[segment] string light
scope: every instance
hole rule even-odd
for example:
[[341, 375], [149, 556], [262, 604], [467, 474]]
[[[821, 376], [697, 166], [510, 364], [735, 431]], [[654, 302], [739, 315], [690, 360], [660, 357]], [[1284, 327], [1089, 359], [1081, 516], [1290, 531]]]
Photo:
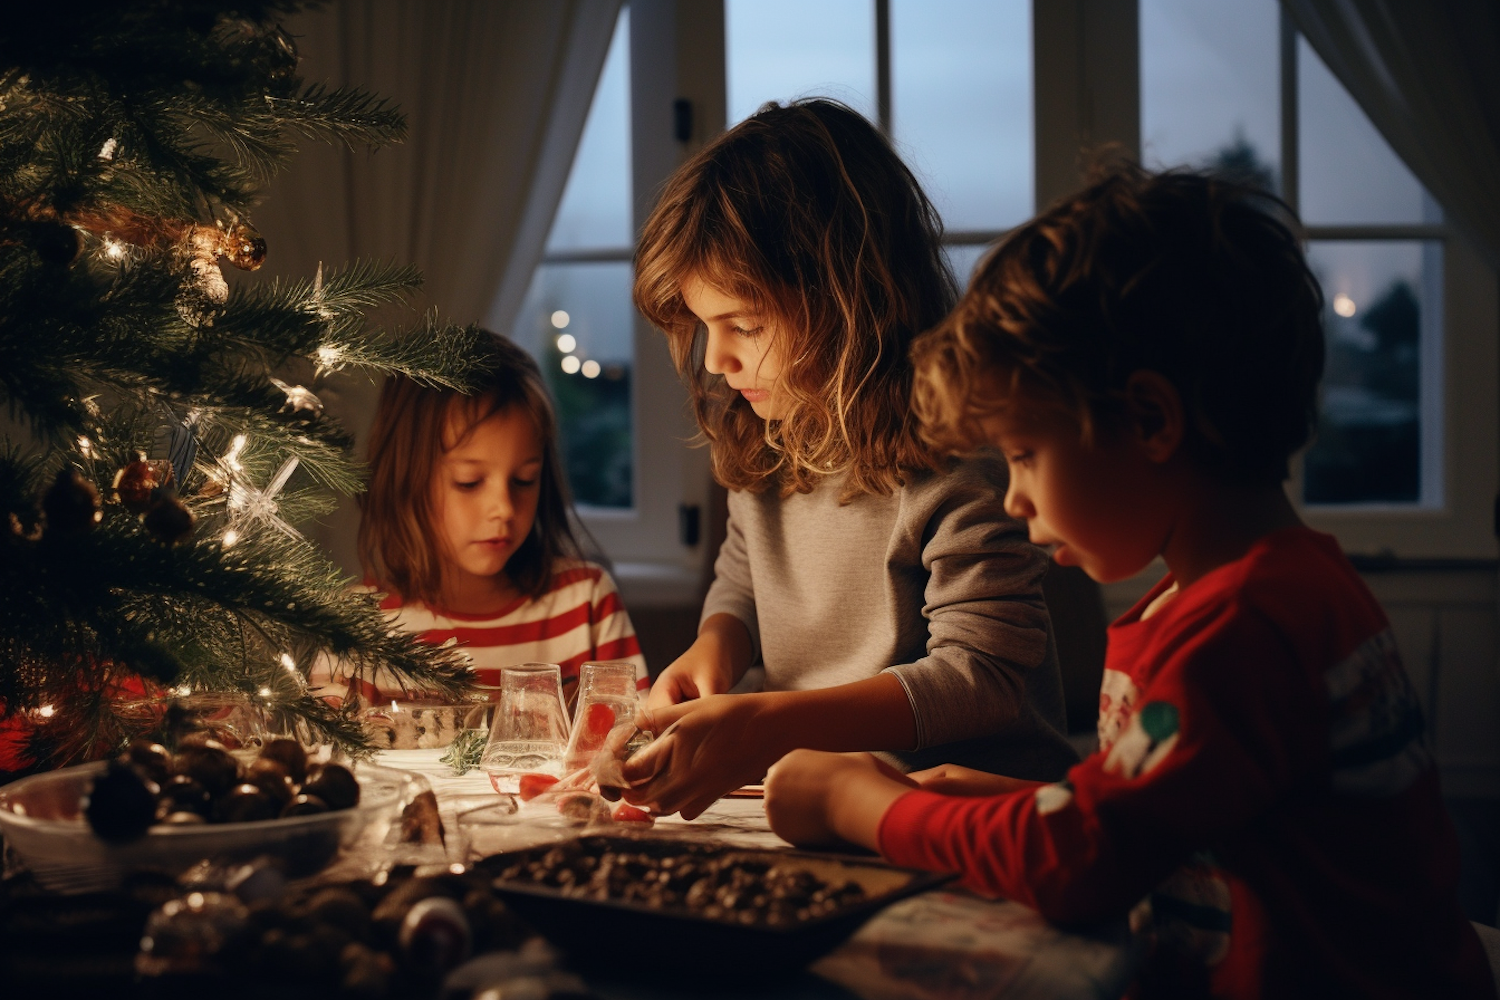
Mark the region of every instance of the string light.
[[92, 459], [96, 456], [92, 440], [84, 435], [80, 435], [77, 440], [77, 444], [79, 452], [85, 459]]
[[118, 261], [123, 260], [126, 255], [125, 245], [121, 242], [107, 235], [103, 239], [104, 252], [106, 256], [112, 260]]
[[55, 713], [55, 708], [51, 705], [43, 705], [37, 711], [38, 715], [43, 718], [51, 718]]
[[556, 310], [550, 315], [550, 320], [555, 329], [565, 329], [570, 324], [570, 317], [569, 313], [563, 310]]
[[229, 528], [224, 533], [222, 537], [222, 546], [226, 549], [233, 547], [239, 540], [239, 532], [233, 528]]
[[1348, 295], [1342, 292], [1335, 295], [1332, 303], [1334, 311], [1341, 317], [1348, 318], [1354, 316], [1357, 310], [1357, 306], [1354, 300]]
[[558, 350], [565, 354], [572, 353], [577, 346], [575, 337], [569, 334], [563, 334], [558, 336], [556, 342]]
[[105, 141], [97, 155], [97, 159], [108, 161], [113, 160], [119, 148], [119, 144], [116, 138], [111, 137]]
[[280, 664], [289, 672], [297, 672], [297, 667], [294, 659], [289, 653], [282, 653], [280, 656]]
[[237, 472], [242, 471], [242, 466], [239, 461], [239, 456], [247, 442], [247, 436], [243, 434], [238, 434], [233, 437], [230, 448], [221, 459], [222, 464], [232, 471]]
[[583, 362], [581, 366], [581, 372], [584, 377], [589, 379], [593, 379], [598, 377], [601, 371], [601, 365], [596, 361], [591, 359]]
[[569, 354], [561, 359], [561, 369], [567, 374], [575, 374], [580, 370], [581, 362], [577, 356]]

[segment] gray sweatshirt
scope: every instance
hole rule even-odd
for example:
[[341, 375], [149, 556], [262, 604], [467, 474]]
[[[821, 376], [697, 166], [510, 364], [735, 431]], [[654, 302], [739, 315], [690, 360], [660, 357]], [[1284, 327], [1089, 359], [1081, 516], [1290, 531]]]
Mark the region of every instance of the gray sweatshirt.
[[746, 624], [769, 691], [826, 688], [891, 672], [905, 688], [916, 722], [917, 750], [883, 755], [907, 771], [949, 762], [1022, 778], [1056, 781], [1077, 758], [1066, 741], [1061, 681], [1041, 586], [1047, 556], [1028, 541], [1025, 526], [1002, 510], [1007, 477], [1003, 459], [990, 455], [954, 462], [946, 475], [909, 474], [907, 485], [888, 497], [863, 495], [840, 507], [841, 477], [831, 477], [808, 494], [730, 492], [728, 529], [701, 617], [727, 612]]

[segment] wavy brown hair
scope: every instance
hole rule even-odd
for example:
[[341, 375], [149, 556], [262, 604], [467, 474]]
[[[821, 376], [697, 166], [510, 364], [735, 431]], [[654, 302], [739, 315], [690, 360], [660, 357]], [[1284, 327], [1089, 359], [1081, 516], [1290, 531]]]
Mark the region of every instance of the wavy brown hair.
[[1182, 171], [1152, 174], [1127, 161], [1101, 166], [1096, 182], [1013, 232], [981, 263], [965, 297], [946, 321], [917, 341], [912, 350], [917, 373], [913, 402], [929, 441], [945, 450], [965, 450], [984, 442], [978, 420], [1018, 399], [1018, 405], [1057, 405], [1077, 419], [1086, 440], [1122, 422], [1125, 383], [1136, 370], [1155, 370], [1173, 383], [1188, 416], [1184, 447], [1199, 468], [1237, 483], [1278, 484], [1288, 476], [1288, 458], [1309, 441], [1315, 419], [1317, 386], [1323, 370], [1322, 292], [1302, 253], [1299, 223], [1289, 207], [1268, 193], [1221, 178]]
[[[863, 493], [887, 494], [902, 482], [902, 470], [942, 468], [942, 455], [921, 438], [909, 404], [912, 376], [908, 347], [916, 334], [940, 320], [956, 299], [956, 287], [940, 246], [941, 222], [918, 183], [883, 136], [865, 119], [839, 102], [811, 98], [784, 106], [769, 104], [703, 148], [670, 178], [638, 244], [633, 295], [639, 311], [667, 335], [676, 368], [688, 386], [699, 427], [711, 446], [715, 478], [728, 488], [759, 492], [774, 486], [783, 495], [809, 491], [826, 475], [847, 471], [844, 500]], [[684, 303], [681, 288], [693, 278], [751, 303], [768, 317], [784, 359], [780, 378], [789, 403], [781, 419], [766, 422], [720, 378], [703, 369], [705, 330]]]
[[558, 453], [556, 416], [538, 366], [531, 356], [507, 339], [491, 334], [485, 343], [489, 370], [471, 396], [392, 375], [383, 386], [368, 443], [370, 472], [367, 492], [359, 499], [362, 513], [357, 547], [364, 572], [379, 588], [431, 606], [440, 606], [444, 586], [445, 542], [436, 527], [431, 488], [443, 454], [465, 441], [475, 427], [493, 415], [517, 406], [530, 417], [543, 448], [538, 509], [532, 530], [507, 561], [502, 571], [521, 592], [535, 598], [547, 591], [557, 560], [581, 553], [570, 519], [570, 505]]

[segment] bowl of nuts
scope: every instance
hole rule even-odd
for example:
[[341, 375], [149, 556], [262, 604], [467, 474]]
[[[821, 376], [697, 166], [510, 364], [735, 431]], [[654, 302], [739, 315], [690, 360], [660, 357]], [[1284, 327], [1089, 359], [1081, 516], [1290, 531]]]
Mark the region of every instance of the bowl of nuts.
[[211, 740], [170, 753], [160, 745], [139, 741], [118, 758], [30, 776], [0, 788], [0, 834], [42, 886], [66, 893], [114, 888], [130, 873], [147, 870], [177, 875], [203, 860], [226, 863], [267, 855], [280, 859], [290, 875], [308, 874], [330, 861], [340, 848], [353, 842], [373, 820], [393, 818], [402, 793], [401, 774], [378, 768], [361, 769], [359, 774], [338, 764], [309, 763], [300, 746], [290, 740], [271, 740], [253, 760], [244, 761]]
[[583, 969], [663, 978], [694, 977], [734, 969], [736, 977], [762, 980], [794, 973], [841, 944], [878, 911], [895, 901], [948, 882], [948, 876], [890, 866], [880, 860], [792, 851], [745, 849], [659, 838], [596, 835], [494, 856], [477, 864], [496, 876], [492, 888], [518, 915]]

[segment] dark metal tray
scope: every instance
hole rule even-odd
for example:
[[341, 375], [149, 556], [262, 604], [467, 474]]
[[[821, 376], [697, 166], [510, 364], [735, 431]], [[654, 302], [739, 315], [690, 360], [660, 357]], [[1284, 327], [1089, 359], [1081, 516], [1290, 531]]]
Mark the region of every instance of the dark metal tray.
[[[658, 907], [642, 902], [584, 897], [526, 879], [497, 878], [493, 888], [515, 912], [553, 945], [568, 953], [574, 967], [615, 976], [670, 980], [711, 975], [719, 982], [762, 981], [794, 973], [841, 944], [878, 911], [898, 900], [945, 883], [952, 877], [891, 866], [878, 859], [795, 851], [751, 849], [667, 839], [600, 835], [583, 837], [576, 843], [596, 856], [612, 850], [646, 854], [654, 858], [690, 856], [705, 859], [730, 858], [769, 863], [808, 872], [836, 886], [851, 880], [864, 887], [866, 897], [825, 914], [782, 924], [742, 923], [734, 919], [712, 918], [684, 907]], [[477, 866], [498, 874], [514, 864], [538, 859], [558, 845], [554, 843], [485, 858]]]

